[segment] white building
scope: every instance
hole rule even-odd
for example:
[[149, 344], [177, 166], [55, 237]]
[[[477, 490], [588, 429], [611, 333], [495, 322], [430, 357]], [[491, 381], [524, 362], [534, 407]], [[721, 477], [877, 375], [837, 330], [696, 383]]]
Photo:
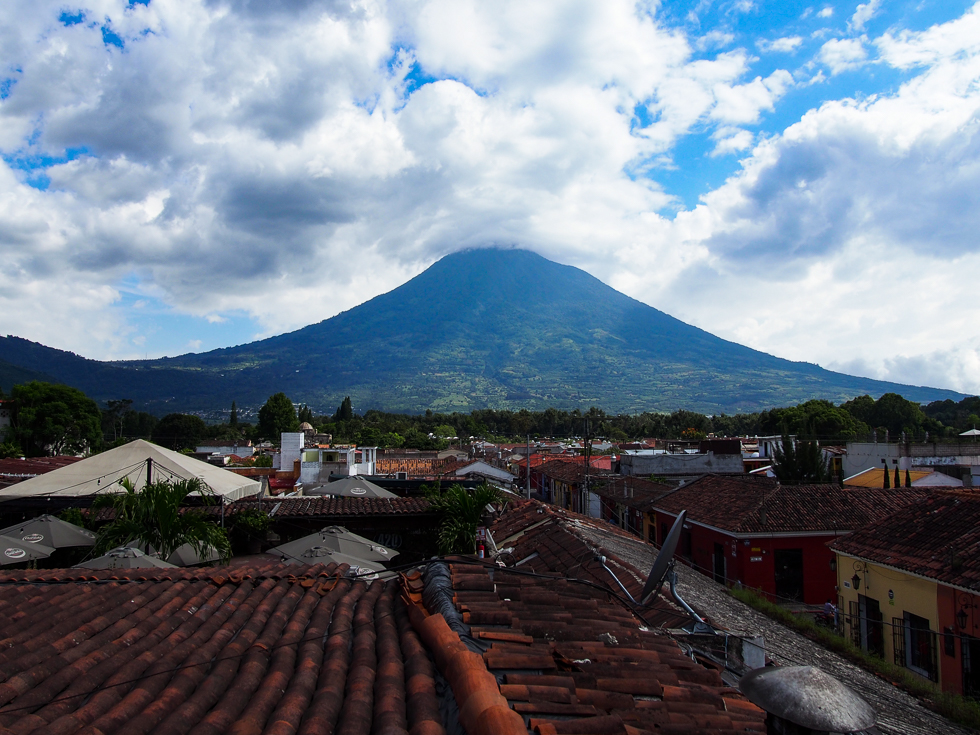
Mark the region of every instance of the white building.
[[300, 482], [307, 484], [326, 483], [331, 475], [353, 476], [358, 475], [374, 475], [377, 457], [377, 448], [348, 446], [325, 448], [305, 448], [305, 433], [281, 433], [280, 453], [274, 455], [273, 467], [287, 472], [295, 467], [297, 461], [300, 465]]

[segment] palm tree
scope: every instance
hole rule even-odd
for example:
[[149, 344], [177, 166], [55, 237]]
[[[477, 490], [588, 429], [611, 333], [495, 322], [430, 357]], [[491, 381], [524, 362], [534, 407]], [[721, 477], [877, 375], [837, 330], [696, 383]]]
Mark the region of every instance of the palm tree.
[[189, 544], [202, 558], [216, 550], [225, 561], [231, 556], [231, 547], [225, 531], [207, 519], [200, 510], [181, 507], [188, 495], [196, 493], [211, 500], [216, 496], [201, 479], [151, 482], [138, 491], [127, 478], [120, 483], [125, 489], [124, 493], [99, 496], [92, 507], [112, 507], [115, 512], [114, 520], [102, 528], [98, 536], [95, 553], [104, 553], [121, 545], [137, 545], [145, 549], [151, 547], [166, 560], [178, 547]]
[[458, 484], [453, 484], [443, 493], [439, 493], [438, 489], [429, 496], [433, 509], [442, 514], [438, 542], [440, 554], [474, 553], [477, 528], [487, 506], [499, 499], [499, 493], [497, 489], [484, 484], [470, 492]]

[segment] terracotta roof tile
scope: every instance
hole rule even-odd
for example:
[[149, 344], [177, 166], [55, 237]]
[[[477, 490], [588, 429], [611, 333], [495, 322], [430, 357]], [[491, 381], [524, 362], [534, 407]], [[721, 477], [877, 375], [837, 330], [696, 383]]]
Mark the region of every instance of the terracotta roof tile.
[[[830, 485], [810, 485], [796, 486], [780, 485], [768, 478], [756, 476], [730, 476], [706, 475], [655, 501], [652, 507], [674, 514], [687, 509], [688, 519], [735, 533], [814, 531], [841, 532], [864, 527], [902, 507], [926, 497], [928, 491], [912, 488], [901, 488], [887, 491], [869, 488], [853, 489]], [[764, 506], [766, 510], [764, 525], [761, 511]]]
[[[534, 503], [513, 510], [525, 523], [521, 529], [505, 516], [494, 530], [513, 529], [513, 560], [526, 562], [512, 569], [454, 561], [449, 568], [453, 599], [462, 616], [484, 620], [470, 632], [484, 646], [480, 654], [469, 649], [440, 615], [429, 615], [420, 602], [424, 576], [415, 570], [388, 582], [345, 578], [346, 565], [284, 566], [271, 557], [215, 568], [112, 570], [8, 570], [0, 574], [0, 729], [19, 735], [72, 735], [83, 730], [111, 735], [311, 735], [322, 732], [446, 735], [440, 674], [450, 685], [462, 723], [469, 735], [523, 735], [530, 727], [542, 732], [664, 732], [674, 725], [715, 733], [758, 728], [763, 714], [719, 682], [718, 673], [689, 659], [672, 640], [648, 625], [613, 594], [614, 584], [576, 528], [583, 521], [569, 514], [539, 513]], [[635, 594], [641, 583], [637, 571], [609, 554], [606, 563]], [[657, 624], [678, 620], [676, 610], [645, 612]]]
[[885, 564], [951, 584], [980, 591], [980, 493], [968, 491], [936, 492], [881, 519], [875, 524], [843, 536], [829, 545], [835, 550]]
[[[542, 733], [671, 732], [726, 732], [765, 731], [764, 713], [722, 682], [719, 672], [691, 660], [673, 640], [648, 624], [678, 624], [685, 618], [658, 600], [653, 608], [631, 608], [612, 592], [616, 589], [606, 570], [595, 560], [596, 551], [576, 531], [587, 519], [526, 500], [502, 515], [490, 530], [498, 546], [506, 545], [512, 550], [499, 557], [508, 567], [452, 564], [453, 599], [464, 620], [472, 623], [473, 637], [491, 644], [483, 659], [501, 683], [500, 692], [533, 731]], [[609, 554], [607, 563], [635, 596], [641, 585], [638, 572]], [[492, 583], [496, 600], [473, 578], [478, 575]]]

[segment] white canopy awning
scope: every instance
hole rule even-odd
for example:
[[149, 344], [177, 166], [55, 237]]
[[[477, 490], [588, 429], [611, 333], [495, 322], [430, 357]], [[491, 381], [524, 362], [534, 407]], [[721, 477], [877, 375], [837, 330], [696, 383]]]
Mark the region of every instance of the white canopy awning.
[[142, 440], [136, 440], [127, 444], [28, 480], [0, 489], [0, 501], [17, 498], [52, 496], [61, 497], [73, 497], [122, 492], [119, 482], [127, 476], [138, 490], [146, 484], [148, 467], [153, 481], [173, 479], [200, 479], [209, 486], [214, 493], [228, 500], [236, 500], [257, 494], [261, 486], [258, 481]]

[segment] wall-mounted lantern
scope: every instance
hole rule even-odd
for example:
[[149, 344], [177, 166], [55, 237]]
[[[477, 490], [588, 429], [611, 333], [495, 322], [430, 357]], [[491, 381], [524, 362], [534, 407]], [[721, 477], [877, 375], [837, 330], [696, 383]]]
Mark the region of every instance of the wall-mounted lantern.
[[851, 579], [852, 585], [855, 590], [859, 589], [861, 580], [859, 574], [855, 573]]
[[962, 630], [966, 628], [968, 620], [968, 615], [964, 609], [960, 609], [956, 614], [956, 618], [957, 624], [960, 630]]

